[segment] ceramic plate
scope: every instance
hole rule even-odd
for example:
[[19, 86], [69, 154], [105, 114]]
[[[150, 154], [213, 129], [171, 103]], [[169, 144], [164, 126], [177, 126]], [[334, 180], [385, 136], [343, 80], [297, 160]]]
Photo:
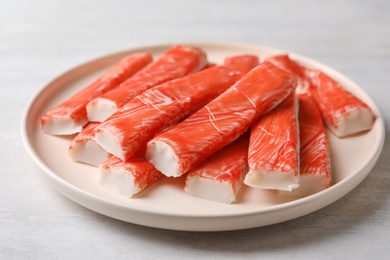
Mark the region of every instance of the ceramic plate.
[[[365, 92], [352, 81], [340, 73], [320, 63], [293, 53], [289, 55], [306, 66], [318, 68], [337, 80], [346, 88], [369, 104], [378, 117], [372, 130], [364, 133], [340, 139], [329, 133], [333, 179], [335, 184], [326, 190], [304, 198], [288, 198], [280, 196], [275, 192], [243, 187], [238, 196], [237, 202], [231, 205], [226, 205], [191, 196], [183, 192], [184, 178], [164, 178], [143, 191], [135, 198], [125, 198], [97, 184], [96, 179], [99, 170], [95, 167], [74, 162], [67, 155], [68, 146], [73, 136], [61, 137], [43, 134], [40, 125], [40, 117], [50, 109], [65, 100], [97, 77], [111, 65], [126, 55], [136, 52], [151, 52], [156, 58], [172, 45], [167, 44], [139, 48], [109, 55], [81, 65], [61, 75], [45, 86], [32, 100], [27, 107], [22, 121], [22, 134], [25, 146], [30, 156], [54, 188], [73, 201], [92, 210], [111, 217], [136, 224], [173, 230], [204, 231], [233, 230], [264, 226], [290, 220], [311, 213], [332, 203], [351, 191], [366, 177], [374, 166], [381, 151], [384, 139], [384, 123], [377, 107]], [[286, 52], [266, 47], [242, 44], [208, 43], [185, 43], [203, 48], [207, 53], [210, 61], [220, 63], [225, 56], [252, 53], [261, 57]]]

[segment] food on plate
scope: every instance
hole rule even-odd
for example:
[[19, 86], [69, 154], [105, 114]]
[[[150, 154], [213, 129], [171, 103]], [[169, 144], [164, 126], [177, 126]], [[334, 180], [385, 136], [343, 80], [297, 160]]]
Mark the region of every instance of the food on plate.
[[266, 58], [267, 61], [280, 68], [295, 75], [297, 78], [297, 91], [300, 92], [306, 92], [308, 87], [308, 83], [305, 79], [304, 67], [303, 67], [292, 59], [290, 57], [288, 54], [279, 54], [281, 55], [276, 55]]
[[88, 117], [90, 121], [97, 121], [102, 122], [131, 100], [136, 96], [144, 91], [167, 81], [182, 77], [200, 70], [208, 64], [206, 53], [199, 48], [189, 46], [175, 45], [164, 53], [161, 57], [146, 67], [131, 78], [125, 81], [117, 88], [91, 100], [87, 106]]
[[124, 162], [120, 159], [114, 156], [103, 162], [99, 166], [99, 174], [97, 179], [97, 183], [124, 196], [131, 197], [152, 184], [163, 176], [160, 172], [153, 167], [153, 165], [144, 158], [144, 157], [142, 152], [130, 160]]
[[95, 130], [96, 142], [109, 152], [124, 161], [129, 159], [145, 147], [147, 142], [164, 129], [176, 124], [182, 119], [191, 114], [205, 105], [224, 91], [243, 76], [240, 72], [230, 70], [222, 66], [213, 66], [201, 71], [175, 80], [169, 81], [146, 91], [139, 95], [120, 109], [99, 126]]
[[248, 73], [251, 70], [259, 64], [259, 60], [258, 56], [254, 55], [246, 54], [248, 55], [243, 55], [231, 56], [224, 59], [223, 65], [226, 67], [230, 68], [230, 69], [239, 71], [244, 74]]
[[310, 84], [310, 89], [318, 105], [324, 121], [327, 127], [338, 137], [343, 137], [371, 129], [375, 120], [375, 116], [371, 109], [367, 104], [345, 89], [336, 81], [324, 73], [316, 69], [308, 69], [306, 74]]
[[99, 145], [95, 141], [94, 129], [100, 124], [92, 121], [71, 141], [68, 152], [69, 156], [75, 161], [97, 166], [103, 161], [109, 158], [110, 154]]
[[51, 110], [41, 117], [41, 124], [44, 132], [48, 134], [57, 135], [69, 135], [79, 133], [88, 122], [86, 107], [89, 101], [116, 87], [152, 61], [152, 55], [148, 53], [136, 53], [122, 59], [110, 69], [92, 83], [56, 107]]
[[191, 195], [218, 202], [229, 204], [235, 201], [237, 193], [239, 192], [243, 184], [244, 177], [248, 170], [247, 163], [249, 136], [248, 134], [244, 134], [238, 139], [220, 150], [190, 171], [186, 177], [186, 179], [184, 191]]
[[154, 62], [150, 53], [137, 53], [124, 58], [94, 82], [41, 117], [42, 130], [48, 134], [59, 135], [80, 133], [70, 142], [68, 153], [72, 160], [99, 167], [99, 174], [97, 180], [99, 184], [124, 196], [132, 197], [164, 176], [177, 177], [186, 174], [184, 190], [187, 194], [214, 201], [229, 204], [234, 202], [243, 184], [256, 188], [278, 190], [281, 196], [308, 196], [332, 186], [329, 146], [324, 124], [340, 138], [371, 129], [376, 117], [368, 105], [346, 90], [337, 82], [318, 69], [305, 67], [298, 63], [287, 54], [268, 56], [260, 64], [258, 56], [250, 54], [230, 56], [225, 58], [222, 65], [208, 61], [206, 53], [201, 48], [177, 45], [169, 49]]
[[329, 151], [328, 142], [324, 126], [320, 112], [314, 99], [311, 94], [307, 92], [298, 94], [299, 102], [299, 116], [300, 150], [300, 186], [290, 192], [281, 192], [281, 194], [289, 196], [308, 196], [323, 190], [331, 186], [332, 182]]
[[246, 185], [257, 188], [281, 190], [291, 191], [299, 186], [299, 146], [298, 119], [298, 99], [294, 90], [280, 105], [268, 113], [260, 117], [251, 127], [248, 157], [249, 172], [245, 177], [244, 182]]
[[299, 102], [299, 110], [298, 114], [299, 128], [299, 169], [300, 177], [299, 186], [291, 191], [281, 191], [278, 193], [289, 196], [308, 196], [331, 186], [330, 159], [327, 138], [321, 115], [315, 102], [309, 91], [309, 85], [305, 74], [306, 68], [302, 66], [285, 54], [268, 57], [268, 61], [281, 68], [297, 76], [298, 80], [298, 85], [297, 90]]
[[153, 165], [165, 175], [177, 177], [186, 173], [209, 156], [215, 152], [236, 139], [248, 129], [258, 116], [271, 110], [286, 98], [295, 89], [296, 81], [294, 76], [280, 69], [268, 62], [265, 62], [260, 64], [222, 94], [205, 106], [175, 126], [160, 134], [147, 143], [146, 158], [151, 161]]

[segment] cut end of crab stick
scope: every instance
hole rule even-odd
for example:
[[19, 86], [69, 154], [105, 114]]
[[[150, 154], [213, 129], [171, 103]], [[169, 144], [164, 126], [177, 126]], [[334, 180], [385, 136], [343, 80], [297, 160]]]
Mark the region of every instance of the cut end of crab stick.
[[186, 180], [184, 191], [191, 195], [210, 200], [228, 204], [232, 203], [236, 200], [236, 196], [242, 186], [244, 177], [248, 170], [247, 161], [249, 134], [245, 134], [239, 138], [239, 139], [215, 153], [188, 173]]
[[179, 177], [183, 174], [180, 173], [179, 165], [177, 161], [177, 157], [173, 149], [169, 145], [164, 142], [156, 140], [157, 141], [152, 141], [147, 144], [147, 148], [145, 158], [149, 161], [160, 171], [166, 176], [171, 177]]
[[78, 121], [76, 122], [73, 118], [65, 116], [47, 115], [46, 115], [41, 118], [41, 122], [42, 128], [44, 133], [54, 135], [70, 135], [81, 132], [83, 128], [88, 122], [87, 120]]
[[280, 189], [279, 194], [283, 196], [297, 196], [302, 197], [311, 195], [326, 189], [330, 187], [331, 185], [330, 179], [325, 176], [326, 175], [321, 175], [309, 174], [301, 173], [300, 180], [299, 179], [300, 184], [298, 188], [291, 190], [293, 191], [285, 191], [281, 190]]
[[193, 196], [204, 198], [209, 200], [227, 204], [230, 204], [235, 201], [236, 197], [235, 190], [230, 183], [217, 181], [211, 179], [203, 178], [200, 176], [192, 176], [186, 179], [185, 192]]
[[255, 55], [239, 55], [237, 56], [233, 56], [225, 58], [223, 65], [231, 69], [239, 71], [244, 74], [248, 73], [251, 70], [256, 67], [259, 63], [259, 58]]
[[97, 179], [97, 183], [119, 194], [127, 197], [131, 197], [152, 184], [163, 176], [159, 171], [155, 169], [152, 165], [141, 156], [140, 157], [123, 163], [119, 158], [112, 157], [99, 165], [100, 172]]
[[354, 134], [371, 129], [375, 120], [375, 116], [369, 106], [353, 94], [342, 87], [339, 83], [322, 72], [318, 70], [311, 70], [307, 69], [306, 72], [307, 77], [311, 84], [310, 90], [314, 97], [317, 103], [325, 123], [328, 128], [338, 137], [343, 137]]
[[251, 187], [265, 189], [273, 189], [278, 190], [291, 191], [299, 187], [300, 180], [299, 175], [296, 175], [294, 171], [289, 172], [273, 171], [269, 171], [261, 169], [256, 170], [250, 170], [245, 177], [244, 182], [245, 184]]
[[[117, 110], [122, 107], [142, 92], [161, 84], [196, 72], [204, 68], [207, 63], [207, 56], [205, 52], [199, 48], [188, 46], [175, 45], [168, 50], [157, 60], [147, 66], [132, 77], [125, 81], [117, 88], [107, 92], [99, 97], [101, 100], [104, 99], [108, 101], [99, 103], [100, 110], [104, 110], [107, 113], [112, 110], [112, 105], [114, 105]], [[106, 109], [103, 107], [108, 106]]]
[[94, 130], [100, 123], [89, 123], [72, 141], [69, 147], [68, 153], [71, 158], [76, 161], [92, 165], [97, 166], [102, 162], [106, 160], [111, 155], [95, 142]]
[[75, 161], [81, 162], [84, 163], [95, 166], [97, 167], [100, 163], [106, 160], [111, 155], [95, 142], [91, 140], [87, 140], [83, 142], [77, 142], [73, 145], [71, 147], [68, 152], [70, 157]]
[[115, 192], [127, 197], [131, 197], [135, 194], [141, 191], [141, 190], [138, 186], [134, 185], [134, 176], [131, 174], [127, 174], [123, 170], [117, 169], [112, 169], [100, 168], [99, 174], [98, 176], [97, 183]]
[[303, 94], [299, 94], [299, 121], [300, 143], [300, 186], [296, 189], [290, 192], [281, 192], [282, 195], [289, 196], [307, 196], [330, 187], [332, 182], [331, 178], [330, 159], [327, 138], [324, 125], [321, 116], [320, 112], [314, 99], [308, 92]]
[[92, 122], [102, 122], [115, 113], [118, 109], [115, 103], [107, 99], [106, 99], [97, 98], [88, 103], [88, 104], [86, 108], [87, 110], [88, 120]]
[[119, 158], [123, 161], [125, 161], [125, 155], [121, 148], [117, 143], [115, 140], [115, 136], [105, 132], [98, 129], [96, 129], [95, 132], [95, 140], [97, 144], [98, 144], [105, 150], [111, 154]]
[[[286, 98], [295, 88], [296, 80], [292, 75], [281, 70], [269, 63], [262, 63], [252, 70], [228, 89], [205, 106], [178, 124], [153, 138], [148, 144], [147, 149], [147, 156], [155, 166], [158, 169], [168, 176], [174, 175], [179, 176], [189, 172], [192, 168], [223, 147], [234, 141], [250, 127], [260, 114], [266, 113], [271, 110]], [[166, 151], [175, 151], [169, 164], [167, 164], [159, 159], [160, 155], [158, 152], [160, 149]], [[170, 146], [169, 150], [166, 146]], [[178, 168], [179, 172], [175, 172]]]

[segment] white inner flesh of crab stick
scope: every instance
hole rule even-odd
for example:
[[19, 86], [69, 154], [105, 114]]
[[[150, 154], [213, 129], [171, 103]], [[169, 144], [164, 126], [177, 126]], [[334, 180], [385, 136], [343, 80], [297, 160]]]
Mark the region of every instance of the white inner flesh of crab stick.
[[306, 76], [311, 83], [311, 92], [316, 100], [326, 125], [336, 136], [343, 137], [371, 129], [375, 120], [375, 116], [369, 106], [350, 92], [346, 90], [337, 82], [322, 72], [317, 70], [307, 70]]
[[185, 192], [191, 195], [222, 203], [229, 204], [236, 200], [236, 195], [242, 186], [244, 177], [248, 170], [247, 164], [247, 160], [249, 136], [247, 133], [240, 137], [240, 138], [211, 156], [202, 163], [189, 172], [186, 178], [185, 189], [184, 187]]
[[346, 107], [344, 112], [336, 111], [333, 117], [338, 119], [337, 125], [335, 125], [328, 123], [327, 126], [330, 130], [338, 136], [342, 137], [361, 132], [367, 130], [371, 129], [374, 121], [374, 117], [372, 111], [368, 108]]

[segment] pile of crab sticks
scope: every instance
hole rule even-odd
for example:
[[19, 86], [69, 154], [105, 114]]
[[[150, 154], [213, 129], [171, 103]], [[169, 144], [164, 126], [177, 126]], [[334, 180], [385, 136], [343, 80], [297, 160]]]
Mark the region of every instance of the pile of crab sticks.
[[154, 61], [151, 53], [136, 53], [122, 59], [92, 83], [41, 117], [41, 123], [44, 133], [52, 135], [75, 135], [69, 146], [69, 155], [75, 161], [96, 166], [99, 170], [97, 183], [124, 196], [131, 197], [160, 179], [185, 176], [184, 192], [195, 196], [227, 204], [234, 202], [239, 191], [244, 184], [254, 188], [278, 190], [282, 196], [308, 196], [332, 186], [329, 149], [325, 126], [339, 138], [369, 130], [374, 124], [375, 116], [369, 106], [320, 70], [304, 67], [285, 54], [268, 57], [260, 61], [258, 56], [249, 54], [226, 57], [222, 64], [209, 63], [206, 52], [197, 47], [174, 45]]

